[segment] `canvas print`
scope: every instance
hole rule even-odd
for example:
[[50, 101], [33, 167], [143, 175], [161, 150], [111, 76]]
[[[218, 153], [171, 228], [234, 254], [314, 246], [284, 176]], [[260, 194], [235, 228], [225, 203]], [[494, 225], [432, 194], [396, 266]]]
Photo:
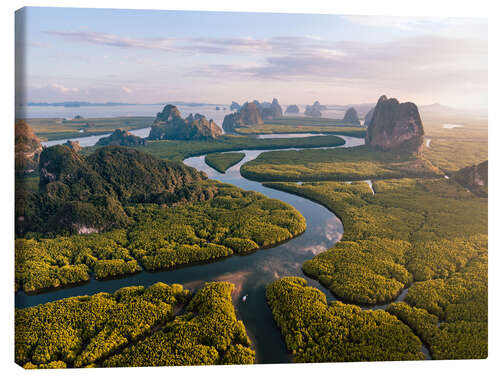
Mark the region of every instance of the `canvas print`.
[[27, 369], [97, 367], [165, 366], [366, 361], [415, 361], [453, 359], [485, 359], [488, 355], [488, 208], [487, 19], [342, 15], [27, 7], [16, 11], [15, 230], [15, 363]]

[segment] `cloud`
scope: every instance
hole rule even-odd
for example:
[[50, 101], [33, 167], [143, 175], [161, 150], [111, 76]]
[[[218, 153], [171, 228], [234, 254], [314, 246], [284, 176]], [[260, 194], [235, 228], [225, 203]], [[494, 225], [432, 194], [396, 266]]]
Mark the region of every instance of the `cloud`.
[[322, 48], [330, 50], [327, 43], [317, 36], [310, 35], [302, 37], [292, 36], [283, 36], [260, 39], [248, 37], [230, 38], [186, 37], [181, 38], [177, 37], [155, 38], [134, 38], [113, 34], [89, 31], [46, 31], [43, 33], [53, 36], [59, 37], [74, 42], [80, 42], [111, 47], [131, 49], [142, 49], [157, 50], [172, 53], [192, 54], [196, 53], [215, 54], [273, 54], [290, 52], [296, 49], [307, 50], [321, 49]]
[[133, 92], [133, 90], [125, 86], [122, 86], [121, 88], [125, 93], [129, 94]]
[[383, 28], [389, 28], [407, 31], [414, 30], [421, 30], [425, 24], [432, 24], [437, 22], [437, 19], [425, 17], [414, 17], [392, 16], [373, 16], [351, 15], [341, 17], [346, 20], [347, 20], [351, 23], [364, 26]]
[[416, 90], [441, 89], [445, 85], [455, 88], [465, 83], [487, 86], [487, 41], [459, 38], [424, 36], [419, 36], [384, 43], [350, 42], [345, 41], [322, 43], [320, 48], [299, 48], [284, 54], [268, 56], [259, 64], [252, 64], [247, 66], [224, 64], [198, 65], [193, 69], [192, 74], [212, 78], [229, 77], [236, 79], [289, 81], [329, 82], [354, 87], [378, 87], [388, 88], [405, 86]]

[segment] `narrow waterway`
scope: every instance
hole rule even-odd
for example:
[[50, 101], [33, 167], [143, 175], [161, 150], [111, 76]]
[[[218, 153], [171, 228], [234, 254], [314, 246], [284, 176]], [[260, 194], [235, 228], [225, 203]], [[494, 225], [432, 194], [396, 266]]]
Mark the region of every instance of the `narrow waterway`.
[[[32, 306], [72, 296], [88, 295], [100, 292], [113, 292], [122, 287], [134, 285], [150, 285], [157, 282], [179, 283], [190, 289], [196, 289], [206, 281], [217, 280], [230, 281], [236, 285], [234, 300], [239, 319], [243, 320], [256, 351], [258, 363], [285, 363], [291, 361], [291, 357], [286, 348], [285, 343], [268, 307], [265, 296], [265, 286], [275, 279], [287, 276], [307, 277], [303, 274], [301, 267], [305, 261], [333, 246], [342, 237], [343, 227], [339, 218], [323, 206], [304, 198], [284, 192], [265, 187], [261, 183], [244, 179], [240, 173], [240, 166], [255, 158], [261, 153], [270, 150], [242, 150], [245, 154], [244, 159], [223, 174], [216, 171], [205, 164], [203, 156], [189, 158], [184, 160], [186, 164], [206, 173], [210, 178], [235, 185], [243, 189], [258, 191], [269, 197], [278, 199], [294, 206], [307, 220], [307, 229], [303, 234], [273, 248], [260, 250], [248, 255], [234, 256], [210, 263], [194, 265], [161, 272], [142, 272], [132, 276], [112, 280], [100, 281], [93, 279], [88, 283], [77, 286], [29, 296], [22, 292], [17, 292], [15, 302], [17, 308]], [[365, 140], [353, 137], [341, 136], [347, 143], [341, 147], [351, 147], [363, 144]], [[315, 280], [307, 278], [310, 285], [324, 292], [329, 300], [335, 299], [331, 293]]]

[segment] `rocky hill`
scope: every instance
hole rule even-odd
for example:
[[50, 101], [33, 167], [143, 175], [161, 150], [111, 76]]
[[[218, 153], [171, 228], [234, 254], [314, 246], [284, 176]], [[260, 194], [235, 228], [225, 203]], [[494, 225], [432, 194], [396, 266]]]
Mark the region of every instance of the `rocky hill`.
[[108, 145], [121, 146], [131, 146], [144, 145], [145, 141], [143, 138], [136, 136], [125, 130], [120, 129], [116, 129], [110, 136], [99, 139], [95, 146], [104, 146]]
[[168, 139], [175, 140], [203, 140], [214, 139], [223, 133], [220, 127], [212, 120], [208, 120], [201, 114], [190, 115], [183, 120], [180, 113], [176, 106], [172, 105], [166, 105], [162, 112], [158, 113], [156, 118], [152, 126], [148, 139], [153, 140], [164, 140]]
[[28, 124], [23, 120], [17, 120], [15, 124], [15, 171], [16, 175], [22, 175], [26, 173], [35, 172], [38, 168], [39, 158], [42, 151], [42, 146], [38, 137], [34, 133]]
[[247, 102], [241, 107], [239, 111], [225, 116], [222, 127], [227, 132], [234, 132], [235, 128], [249, 126], [257, 124], [263, 124], [262, 116], [261, 113], [262, 109], [257, 101]]
[[131, 148], [116, 146], [106, 146], [98, 149], [89, 156], [80, 155], [65, 145], [58, 145], [44, 149], [40, 157], [40, 176], [39, 191], [26, 197], [27, 202], [23, 207], [23, 211], [17, 209], [16, 233], [21, 234], [28, 232], [49, 233], [87, 233], [98, 232], [127, 225], [130, 221], [125, 209], [125, 205], [137, 203], [153, 203], [171, 205], [208, 199], [214, 196], [214, 188], [200, 183], [206, 176], [192, 168], [177, 162], [159, 160], [148, 154]]
[[389, 99], [384, 95], [379, 98], [373, 113], [372, 120], [368, 126], [365, 141], [366, 144], [372, 147], [381, 149], [409, 153], [421, 153], [423, 146], [423, 142], [424, 130], [417, 106], [412, 102], [400, 103], [394, 98]]
[[316, 107], [314, 106], [307, 106], [304, 112], [304, 115], [312, 117], [321, 117], [322, 115], [321, 111]]
[[283, 112], [281, 107], [277, 99], [275, 98], [274, 98], [269, 106], [262, 109], [262, 115], [263, 120], [271, 120], [275, 118], [281, 117], [283, 116]]
[[357, 111], [352, 107], [351, 107], [347, 109], [344, 116], [343, 122], [351, 124], [360, 125], [360, 121], [358, 117]]
[[479, 196], [486, 197], [488, 196], [488, 162], [487, 160], [479, 164], [466, 167], [459, 170], [452, 178]]
[[299, 107], [296, 105], [291, 105], [287, 106], [285, 113], [290, 114], [296, 114], [300, 113]]
[[232, 101], [231, 105], [230, 106], [230, 110], [239, 110], [241, 108], [240, 104], [236, 103], [238, 102]]

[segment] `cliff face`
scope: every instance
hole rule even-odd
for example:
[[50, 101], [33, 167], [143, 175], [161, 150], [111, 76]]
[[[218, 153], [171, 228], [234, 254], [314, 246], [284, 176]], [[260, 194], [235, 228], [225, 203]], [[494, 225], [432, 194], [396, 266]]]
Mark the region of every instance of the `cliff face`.
[[235, 129], [241, 127], [245, 127], [250, 125], [263, 124], [262, 116], [261, 114], [262, 108], [256, 100], [252, 102], [247, 102], [241, 107], [239, 111], [225, 116], [222, 127], [227, 132], [234, 132]]
[[389, 99], [383, 94], [378, 101], [373, 113], [371, 121], [368, 126], [365, 141], [367, 145], [384, 150], [398, 151], [412, 153], [420, 153], [423, 148], [423, 139], [424, 131], [417, 106], [413, 103], [399, 103], [397, 99], [393, 98]]
[[108, 145], [121, 146], [129, 146], [144, 145], [145, 141], [143, 138], [136, 136], [125, 130], [120, 129], [116, 129], [110, 136], [101, 138], [96, 144], [96, 146], [104, 146]]
[[281, 107], [277, 99], [275, 97], [270, 105], [271, 106], [262, 109], [262, 117], [264, 120], [268, 120], [283, 116], [283, 112]]
[[197, 114], [193, 115], [191, 114], [183, 120], [179, 111], [174, 105], [166, 105], [162, 112], [158, 113], [150, 132], [148, 139], [155, 140], [169, 139], [176, 140], [201, 140], [214, 139], [223, 133], [220, 127], [212, 120], [207, 120], [203, 115]]
[[346, 123], [358, 125], [360, 125], [360, 123], [357, 112], [354, 107], [350, 107], [345, 113], [343, 121]]
[[373, 117], [374, 108], [370, 109], [365, 116], [364, 121], [364, 126], [367, 127], [370, 123]]
[[27, 123], [23, 120], [17, 120], [15, 124], [15, 170], [16, 174], [21, 175], [27, 173], [36, 171], [38, 169], [39, 159], [42, 150], [42, 146], [38, 137], [34, 133]]
[[488, 197], [488, 162], [487, 160], [479, 164], [466, 167], [459, 170], [453, 177], [457, 182], [466, 187], [479, 196]]
[[237, 102], [233, 101], [232, 102], [230, 106], [230, 110], [239, 110], [241, 107]]

